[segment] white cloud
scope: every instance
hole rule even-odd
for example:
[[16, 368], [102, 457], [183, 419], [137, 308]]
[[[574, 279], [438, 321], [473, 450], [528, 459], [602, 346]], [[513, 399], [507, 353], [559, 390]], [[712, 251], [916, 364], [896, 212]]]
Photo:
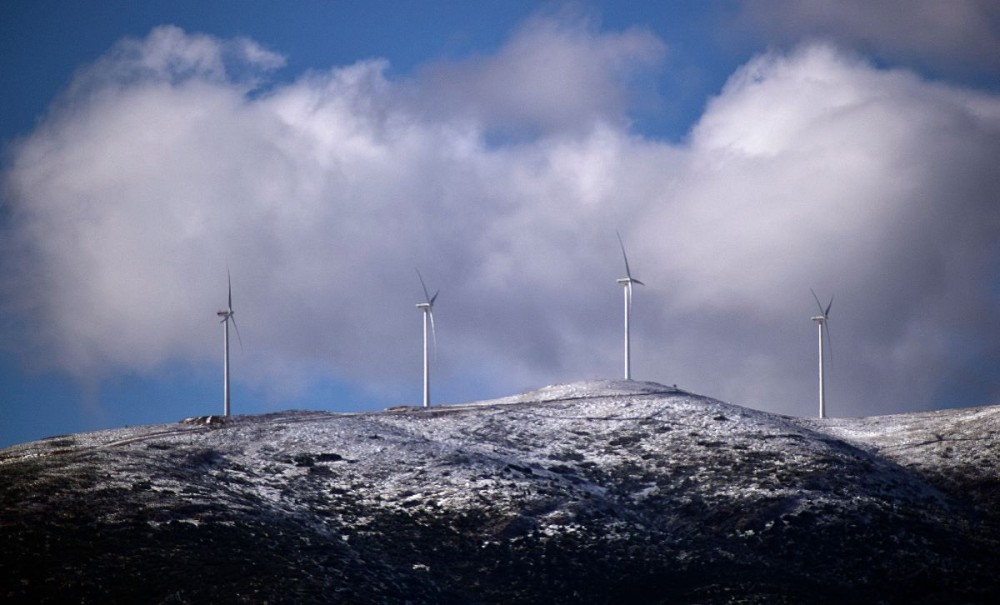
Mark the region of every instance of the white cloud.
[[639, 76], [658, 66], [667, 51], [665, 45], [648, 30], [635, 28], [619, 33], [600, 34], [588, 18], [558, 19], [537, 17], [528, 20], [496, 54], [431, 65], [424, 69], [413, 100], [427, 114], [450, 120], [464, 118], [489, 127], [520, 133], [534, 134], [556, 130], [587, 131], [596, 123], [616, 120], [624, 123], [634, 96], [640, 89], [636, 84]]
[[90, 94], [114, 94], [122, 89], [157, 82], [176, 85], [185, 82], [211, 82], [217, 84], [241, 84], [246, 91], [257, 87], [265, 75], [285, 64], [285, 57], [261, 47], [258, 43], [246, 38], [223, 40], [204, 34], [187, 33], [176, 26], [164, 25], [153, 29], [144, 39], [124, 38], [101, 59], [79, 72], [65, 94], [76, 105], [83, 103]]
[[[994, 241], [1000, 227], [993, 197], [1000, 180], [989, 167], [1000, 157], [997, 118], [980, 106], [997, 107], [998, 98], [930, 84], [904, 72], [880, 71], [824, 46], [811, 46], [789, 55], [765, 55], [746, 65], [711, 104], [691, 135], [689, 181], [677, 189], [674, 200], [649, 224], [678, 226], [664, 237], [679, 250], [672, 263], [680, 310], [694, 314], [717, 308], [716, 315], [745, 315], [762, 324], [757, 328], [733, 328], [737, 343], [751, 343], [812, 309], [807, 287], [838, 296], [831, 328], [840, 350], [839, 391], [857, 413], [924, 405], [943, 395], [934, 391], [953, 371], [962, 353], [989, 354], [996, 347], [980, 329], [997, 324], [991, 317], [997, 301], [987, 296], [999, 261]], [[736, 363], [744, 375], [724, 392], [734, 400], [749, 389], [761, 392], [760, 399], [781, 398], [770, 379], [759, 384], [759, 367]], [[783, 372], [805, 367], [787, 349], [762, 362]], [[790, 338], [773, 346], [792, 347]], [[802, 347], [797, 355], [813, 354]]]
[[[734, 75], [681, 146], [649, 139], [627, 130], [628, 69], [652, 69], [662, 45], [645, 33], [609, 33], [535, 21], [490, 58], [426, 68], [412, 81], [391, 81], [381, 61], [354, 63], [248, 96], [247, 80], [217, 67], [218, 51], [234, 44], [160, 28], [123, 55], [117, 50], [80, 76], [83, 98], [70, 91], [40, 128], [14, 148], [5, 176], [11, 215], [3, 266], [7, 302], [27, 323], [18, 346], [33, 344], [35, 358], [82, 376], [135, 370], [149, 372], [171, 361], [216, 362], [219, 334], [213, 311], [224, 302], [226, 264], [232, 269], [238, 319], [246, 348], [240, 380], [279, 392], [335, 377], [394, 401], [418, 396], [420, 319], [415, 265], [441, 294], [436, 307], [440, 346], [438, 391], [446, 400], [500, 394], [558, 381], [617, 375], [620, 371], [620, 267], [615, 228], [624, 234], [635, 274], [649, 285], [635, 292], [635, 374], [763, 408], [809, 415], [814, 409], [815, 337], [809, 288], [836, 296], [831, 323], [836, 351], [829, 401], [832, 413], [876, 413], [945, 403], [937, 391], [963, 373], [962, 364], [995, 352], [997, 301], [990, 288], [999, 264], [995, 166], [1000, 154], [1000, 99], [927, 82], [907, 72], [881, 70], [822, 45], [756, 58]], [[539, 49], [570, 76], [554, 83], [526, 75], [525, 48]], [[514, 127], [535, 133], [499, 144], [487, 134]], [[1000, 378], [979, 372], [989, 397], [1000, 393]], [[268, 69], [278, 60], [250, 52], [244, 57]], [[153, 68], [136, 76], [135, 57], [172, 57], [140, 62]], [[429, 112], [447, 90], [452, 109]]]

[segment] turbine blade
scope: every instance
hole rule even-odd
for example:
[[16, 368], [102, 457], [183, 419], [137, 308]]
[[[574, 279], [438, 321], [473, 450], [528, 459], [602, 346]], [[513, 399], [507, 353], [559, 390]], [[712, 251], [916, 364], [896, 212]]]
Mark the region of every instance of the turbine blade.
[[431, 298], [430, 296], [429, 303], [432, 307], [439, 293], [439, 291], [437, 291]]
[[230, 271], [227, 265], [227, 271], [228, 293], [228, 310], [232, 312], [232, 297], [231, 276]]
[[642, 281], [632, 278], [634, 279], [631, 279], [632, 282], [639, 285], [645, 285]]
[[433, 346], [434, 354], [434, 359], [437, 360], [437, 352], [436, 331], [433, 312], [428, 308], [428, 312], [430, 320], [432, 337]]
[[828, 351], [829, 349], [831, 367], [833, 366], [834, 358], [832, 343], [832, 339], [828, 325], [828, 321], [823, 321], [823, 328], [826, 334], [826, 340]]
[[[810, 288], [810, 292], [811, 292], [817, 305], [821, 315], [825, 317], [825, 313], [822, 304], [820, 303], [818, 298], [816, 294], [812, 288]], [[832, 301], [831, 299], [831, 303], [832, 305]]]
[[233, 323], [234, 328], [236, 332], [240, 346], [241, 352], [243, 351], [243, 347], [241, 338], [239, 330], [237, 324], [235, 320], [234, 313], [232, 313], [227, 319], [231, 318]]
[[830, 302], [827, 306], [825, 311], [823, 312], [824, 316], [828, 316], [832, 307], [833, 298], [835, 297], [831, 296]]
[[616, 229], [616, 234], [618, 238], [623, 256], [625, 264], [626, 270], [626, 276], [631, 279], [631, 274], [627, 256], [622, 238], [619, 232]]
[[428, 290], [420, 272], [419, 269], [416, 269], [424, 294], [425, 298], [425, 302], [434, 303], [430, 296]]

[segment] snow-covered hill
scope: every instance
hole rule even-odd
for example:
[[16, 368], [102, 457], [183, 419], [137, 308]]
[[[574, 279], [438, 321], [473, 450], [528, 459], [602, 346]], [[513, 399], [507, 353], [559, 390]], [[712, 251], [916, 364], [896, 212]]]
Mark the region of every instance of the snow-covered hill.
[[988, 602], [1000, 589], [1000, 515], [997, 511], [1000, 454], [995, 446], [1000, 407], [852, 420], [800, 420], [751, 410], [652, 383], [595, 381], [550, 387], [505, 399], [433, 408], [397, 408], [367, 415], [297, 412], [122, 429], [48, 439], [0, 450], [0, 526], [5, 552], [0, 569], [0, 598], [31, 601], [172, 602], [530, 603], [633, 602], [692, 603], [755, 602]]

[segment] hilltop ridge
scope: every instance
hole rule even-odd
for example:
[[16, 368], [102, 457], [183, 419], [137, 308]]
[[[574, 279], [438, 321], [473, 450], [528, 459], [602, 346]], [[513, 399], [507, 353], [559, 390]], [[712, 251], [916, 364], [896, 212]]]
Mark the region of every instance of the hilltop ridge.
[[717, 603], [740, 602], [985, 602], [1000, 589], [995, 573], [1000, 549], [996, 436], [1000, 407], [852, 420], [795, 419], [741, 407], [657, 384], [632, 381], [592, 381], [553, 386], [506, 398], [458, 405], [358, 414], [295, 412], [235, 417], [220, 425], [180, 424], [127, 428], [48, 439], [0, 450], [0, 529], [9, 552], [0, 569], [0, 596], [50, 603], [71, 594], [105, 602], [322, 602], [451, 603], [608, 602]]

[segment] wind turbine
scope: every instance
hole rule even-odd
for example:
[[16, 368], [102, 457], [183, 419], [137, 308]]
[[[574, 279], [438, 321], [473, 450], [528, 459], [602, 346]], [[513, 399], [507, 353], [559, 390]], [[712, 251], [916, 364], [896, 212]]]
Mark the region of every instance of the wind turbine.
[[230, 374], [229, 351], [229, 323], [231, 319], [236, 332], [242, 349], [241, 338], [235, 320], [232, 299], [231, 276], [227, 268], [228, 292], [228, 305], [226, 309], [217, 312], [217, 316], [222, 317], [221, 322], [224, 326], [224, 416], [229, 417], [231, 413], [230, 400]]
[[632, 297], [632, 284], [644, 285], [644, 283], [637, 279], [632, 277], [623, 241], [620, 234], [616, 231], [623, 255], [626, 271], [626, 277], [615, 280], [624, 286], [624, 301], [625, 309], [624, 313], [625, 321], [624, 325], [625, 373], [625, 380], [631, 380], [630, 349], [630, 313]]
[[434, 341], [436, 350], [436, 333], [434, 325], [433, 312], [432, 308], [439, 292], [435, 292], [434, 296], [430, 296], [425, 283], [418, 269], [416, 270], [421, 283], [424, 294], [425, 301], [415, 306], [423, 311], [423, 407], [427, 409], [430, 405], [429, 365], [428, 346], [428, 326], [430, 326], [431, 335]]
[[823, 307], [814, 291], [810, 289], [818, 307], [819, 311], [819, 315], [812, 317], [811, 320], [816, 322], [818, 327], [819, 357], [819, 418], [825, 418], [824, 360], [824, 331], [830, 343], [831, 357], [832, 360], [832, 341], [830, 337], [827, 323], [833, 300], [832, 295], [827, 307]]

